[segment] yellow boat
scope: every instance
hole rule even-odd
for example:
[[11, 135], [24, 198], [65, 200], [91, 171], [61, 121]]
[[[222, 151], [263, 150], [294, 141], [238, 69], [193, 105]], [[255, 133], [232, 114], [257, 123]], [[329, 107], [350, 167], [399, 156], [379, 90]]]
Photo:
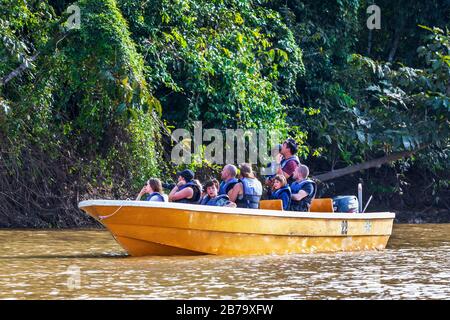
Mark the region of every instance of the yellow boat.
[[[395, 214], [387, 212], [375, 213], [295, 212], [270, 209], [281, 204], [273, 201], [261, 201], [261, 209], [251, 209], [220, 207], [163, 202], [108, 200], [89, 200], [78, 203], [80, 208], [99, 221], [109, 230], [120, 245], [132, 256], [161, 255], [194, 255], [203, 254], [226, 255], [252, 255], [308, 253], [371, 250], [380, 250], [385, 248], [392, 231], [393, 221]], [[316, 198], [311, 209], [325, 207]]]

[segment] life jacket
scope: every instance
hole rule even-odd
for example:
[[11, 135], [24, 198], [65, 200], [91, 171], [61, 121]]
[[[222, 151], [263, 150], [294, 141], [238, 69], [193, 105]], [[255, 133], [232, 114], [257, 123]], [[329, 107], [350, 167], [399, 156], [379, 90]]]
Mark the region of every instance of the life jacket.
[[286, 159], [282, 159], [280, 165], [282, 170], [290, 161], [295, 161], [299, 166], [300, 162], [299, 158], [295, 155], [292, 156]]
[[201, 192], [199, 187], [195, 182], [191, 181], [190, 181], [185, 184], [179, 187], [178, 190], [179, 191], [189, 187], [192, 188], [193, 192], [193, 195], [191, 199], [186, 199], [186, 198], [174, 201], [174, 202], [181, 203], [187, 203], [198, 204], [199, 201], [201, 196]]
[[292, 199], [291, 202], [289, 211], [299, 211], [304, 212], [309, 211], [310, 206], [312, 201], [315, 197], [317, 191], [317, 187], [315, 182], [309, 179], [305, 179], [300, 182], [294, 181], [290, 186], [292, 194], [297, 194], [301, 190], [304, 185], [309, 184], [307, 183], [312, 184], [313, 188], [313, 192], [302, 199], [303, 200], [297, 201]]
[[238, 181], [241, 182], [243, 186], [243, 194], [241, 199], [236, 200], [237, 207], [244, 208], [252, 208], [256, 209], [259, 208], [259, 204], [262, 193], [262, 186], [260, 182], [256, 178], [254, 179], [247, 178], [243, 178]]
[[209, 195], [204, 196], [201, 201], [200, 204], [203, 205], [214, 206], [218, 206], [220, 205], [219, 202], [229, 202], [229, 198], [228, 195], [224, 194], [225, 195], [219, 195], [216, 197], [211, 199]]
[[287, 208], [285, 209], [288, 210], [290, 206], [291, 200], [291, 196], [292, 194], [291, 189], [289, 186], [285, 186], [281, 188], [270, 194], [270, 199], [279, 199], [283, 200], [282, 198], [282, 194], [287, 194], [287, 199], [289, 199], [287, 204], [283, 203], [283, 208]]
[[234, 186], [236, 184], [240, 181], [239, 180], [235, 178], [232, 178], [227, 181], [222, 181], [219, 188], [218, 194], [221, 195], [228, 194], [228, 193]]
[[[298, 157], [295, 155], [292, 156], [286, 159], [282, 159], [280, 165], [281, 169], [283, 170], [286, 165], [291, 161], [292, 161], [296, 162], [297, 166], [300, 165], [300, 161]], [[291, 175], [287, 180], [288, 183], [290, 184], [294, 182], [293, 175]]]
[[[165, 198], [158, 192], [154, 192], [150, 194], [149, 194], [146, 199], [145, 201], [152, 201], [165, 202]], [[150, 199], [155, 196], [157, 197], [157, 200], [150, 200]]]

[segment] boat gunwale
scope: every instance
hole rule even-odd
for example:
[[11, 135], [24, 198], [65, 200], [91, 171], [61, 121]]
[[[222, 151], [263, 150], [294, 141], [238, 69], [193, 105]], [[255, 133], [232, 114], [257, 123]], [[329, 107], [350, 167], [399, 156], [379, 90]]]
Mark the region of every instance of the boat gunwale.
[[97, 206], [133, 207], [160, 208], [212, 213], [237, 215], [262, 216], [285, 218], [304, 218], [352, 220], [385, 219], [395, 219], [395, 213], [389, 212], [361, 213], [310, 212], [302, 212], [286, 211], [259, 209], [236, 208], [226, 207], [208, 206], [196, 204], [188, 204], [168, 202], [155, 202], [145, 201], [123, 200], [87, 200], [79, 202], [78, 206], [81, 210], [86, 207]]

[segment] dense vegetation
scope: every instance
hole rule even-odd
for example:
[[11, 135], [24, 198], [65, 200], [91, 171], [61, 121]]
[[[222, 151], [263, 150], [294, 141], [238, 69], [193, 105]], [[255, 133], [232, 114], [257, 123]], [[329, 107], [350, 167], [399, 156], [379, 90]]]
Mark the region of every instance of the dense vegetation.
[[[376, 197], [378, 207], [429, 212], [437, 209], [450, 210], [450, 147], [449, 142], [450, 84], [450, 4], [443, 0], [412, 3], [407, 1], [375, 1], [381, 9], [381, 30], [369, 30], [366, 25], [368, 7], [373, 1], [359, 0], [293, 1], [237, 0], [115, 0], [45, 1], [3, 0], [0, 4], [0, 226], [47, 227], [85, 226], [93, 223], [76, 209], [78, 200], [96, 197], [124, 198], [134, 196], [147, 177], [157, 175], [166, 177], [175, 171], [166, 158], [171, 145], [168, 133], [174, 128], [189, 128], [196, 119], [209, 128], [265, 128], [295, 137], [301, 144], [301, 157], [323, 181], [322, 194], [354, 192], [354, 185], [360, 178]], [[66, 10], [73, 3], [80, 8], [80, 29], [69, 29], [65, 23], [71, 16]], [[193, 167], [209, 174], [215, 169], [196, 162]], [[362, 172], [358, 164], [368, 164]], [[339, 169], [348, 170], [339, 177]]]

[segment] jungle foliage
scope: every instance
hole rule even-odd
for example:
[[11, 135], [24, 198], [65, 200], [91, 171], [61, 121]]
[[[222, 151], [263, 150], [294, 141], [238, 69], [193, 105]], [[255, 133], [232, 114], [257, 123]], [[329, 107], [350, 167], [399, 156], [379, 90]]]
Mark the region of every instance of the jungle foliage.
[[[76, 208], [77, 201], [85, 198], [102, 197], [122, 198], [134, 195], [149, 176], [169, 175], [173, 170], [164, 154], [172, 145], [167, 133], [173, 128], [190, 127], [193, 121], [202, 120], [204, 128], [264, 128], [296, 137], [301, 143], [301, 155], [317, 174], [354, 165], [397, 153], [413, 151], [413, 156], [379, 169], [368, 170], [323, 186], [324, 193], [348, 191], [345, 186], [363, 178], [382, 203], [388, 198], [405, 206], [449, 208], [450, 160], [449, 132], [450, 94], [450, 4], [443, 0], [421, 2], [377, 0], [376, 4], [381, 7], [381, 30], [367, 30], [369, 0], [282, 1], [278, 0], [84, 0], [76, 1], [1, 0], [0, 9], [0, 226], [49, 227], [83, 226], [92, 224]], [[80, 29], [68, 29], [66, 23], [70, 16], [66, 10], [73, 3], [81, 9]], [[411, 201], [421, 193], [426, 204]]]

